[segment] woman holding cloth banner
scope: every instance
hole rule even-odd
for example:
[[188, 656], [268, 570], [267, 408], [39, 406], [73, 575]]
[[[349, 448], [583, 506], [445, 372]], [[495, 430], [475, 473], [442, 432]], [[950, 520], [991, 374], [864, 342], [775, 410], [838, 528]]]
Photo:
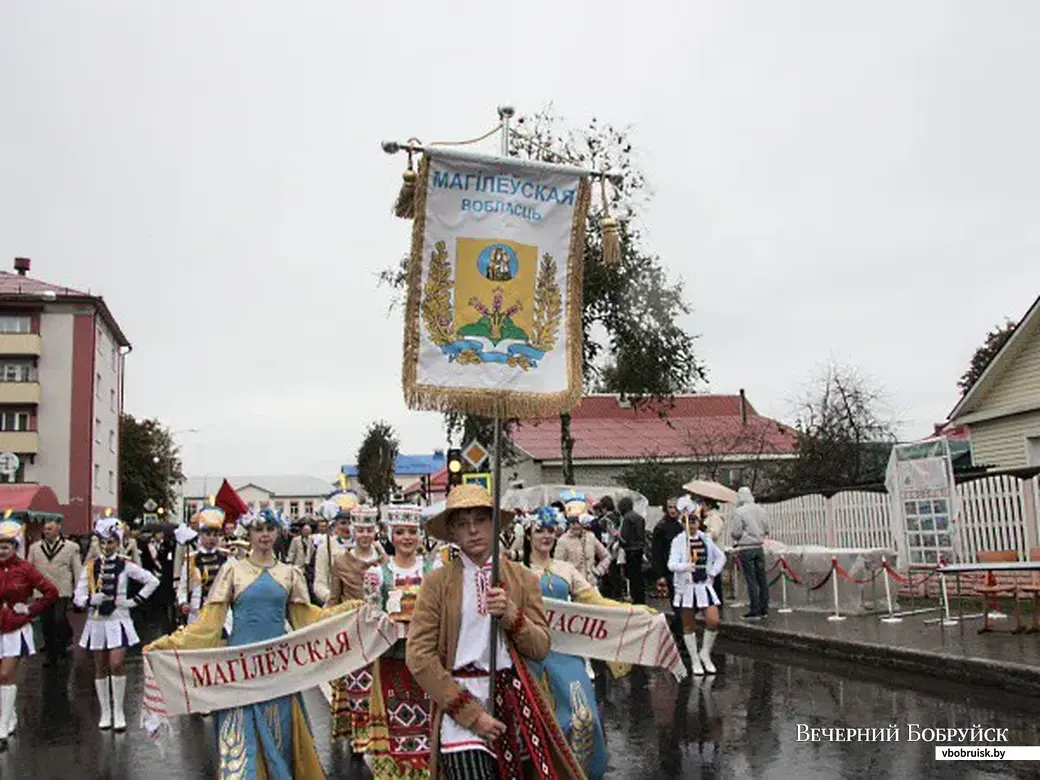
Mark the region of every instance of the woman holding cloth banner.
[[[584, 659], [551, 650], [542, 661], [529, 660], [528, 665], [536, 679], [540, 680], [555, 708], [556, 718], [575, 756], [591, 780], [599, 780], [604, 777], [607, 767], [607, 750], [593, 686], [586, 672]], [[557, 527], [565, 522], [558, 510], [551, 506], [542, 508], [532, 515], [528, 528], [524, 562], [538, 577], [543, 598], [622, 608], [626, 610], [631, 606], [603, 597], [573, 564], [551, 558]], [[627, 664], [611, 664], [611, 670], [617, 677], [631, 669]], [[640, 607], [652, 613], [649, 607]]]
[[[322, 611], [311, 604], [304, 576], [298, 569], [277, 561], [273, 551], [275, 541], [284, 524], [280, 515], [270, 509], [263, 509], [258, 514], [243, 516], [238, 522], [249, 531], [251, 551], [248, 557], [227, 562], [218, 573], [196, 622], [149, 645], [144, 651], [201, 649], [220, 646], [222, 629], [229, 608], [235, 617], [227, 645], [231, 647], [269, 640], [286, 634], [286, 620], [296, 629], [322, 618], [357, 606], [356, 601]], [[218, 776], [222, 778], [265, 778], [272, 780], [324, 778], [300, 695], [295, 694], [217, 712], [216, 719], [220, 765]]]

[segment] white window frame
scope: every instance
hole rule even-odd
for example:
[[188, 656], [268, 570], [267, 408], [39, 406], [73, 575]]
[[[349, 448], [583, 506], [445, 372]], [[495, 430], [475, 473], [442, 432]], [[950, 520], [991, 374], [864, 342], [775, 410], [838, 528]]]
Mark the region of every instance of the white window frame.
[[96, 373], [95, 378], [96, 382], [95, 387], [95, 396], [97, 400], [101, 400], [101, 382], [102, 378], [100, 373]]
[[95, 424], [95, 444], [99, 446], [101, 445], [101, 422], [100, 418], [95, 418], [94, 422]]
[[100, 489], [100, 464], [94, 464], [94, 489]]
[[109, 451], [114, 454], [116, 452], [115, 439], [115, 431], [110, 429], [109, 434]]
[[1040, 429], [1025, 433], [1024, 440], [1024, 444], [1026, 463], [1028, 467], [1040, 466]]
[[0, 316], [0, 334], [30, 334], [32, 331], [32, 317], [28, 315], [21, 315], [5, 314]]
[[113, 470], [108, 470], [108, 492], [114, 494], [115, 490], [115, 476]]

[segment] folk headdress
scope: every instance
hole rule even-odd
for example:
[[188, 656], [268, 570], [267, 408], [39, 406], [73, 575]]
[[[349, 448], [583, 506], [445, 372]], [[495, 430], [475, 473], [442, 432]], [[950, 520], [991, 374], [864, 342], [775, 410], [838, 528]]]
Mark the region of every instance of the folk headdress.
[[12, 510], [9, 509], [4, 512], [3, 518], [0, 522], [0, 542], [8, 542], [13, 544], [17, 550], [21, 547], [23, 536], [23, 524], [12, 517]]
[[106, 509], [103, 516], [96, 518], [94, 525], [94, 534], [101, 540], [116, 539], [121, 541], [123, 532], [123, 525], [119, 518], [112, 515], [112, 509]]
[[199, 530], [222, 531], [226, 518], [226, 513], [221, 509], [212, 505], [205, 505], [196, 515]]
[[345, 517], [350, 518], [359, 506], [358, 494], [351, 490], [339, 490], [331, 494], [318, 506], [318, 514], [328, 521], [333, 521]]
[[564, 505], [564, 513], [567, 519], [572, 522], [579, 520], [588, 510], [588, 499], [586, 495], [577, 491], [570, 489], [561, 494], [560, 499]]
[[549, 529], [554, 531], [564, 525], [565, 521], [563, 516], [557, 508], [552, 506], [540, 507], [536, 512], [527, 515], [527, 526], [531, 529]]
[[241, 516], [238, 521], [240, 526], [248, 531], [258, 528], [269, 527], [279, 530], [286, 530], [289, 525], [287, 520], [283, 514], [271, 507], [265, 507], [255, 512], [247, 513]]
[[392, 505], [387, 508], [387, 525], [391, 528], [401, 526], [421, 527], [423, 518], [421, 506], [409, 504], [404, 504], [400, 505]]
[[351, 513], [353, 528], [363, 527], [366, 528], [373, 528], [377, 525], [378, 511], [376, 507], [369, 505], [361, 505], [356, 510]]

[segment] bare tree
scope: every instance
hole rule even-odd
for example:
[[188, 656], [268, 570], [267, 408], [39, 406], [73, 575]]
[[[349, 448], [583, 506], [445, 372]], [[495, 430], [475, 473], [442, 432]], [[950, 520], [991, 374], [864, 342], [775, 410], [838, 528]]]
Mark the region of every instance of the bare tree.
[[853, 368], [830, 363], [815, 382], [807, 389], [799, 402], [796, 426], [798, 441], [798, 459], [794, 461], [785, 481], [788, 489], [798, 491], [833, 489], [881, 481], [891, 447], [896, 442], [895, 421], [885, 415], [886, 400], [882, 391], [874, 387]]
[[[710, 419], [698, 422], [696, 428], [691, 428], [686, 437], [686, 445], [697, 468], [697, 477], [720, 482], [734, 488], [744, 483], [754, 489], [758, 486], [760, 474], [769, 470], [766, 464], [775, 464], [777, 454], [773, 437], [774, 432], [787, 433], [793, 437], [794, 432], [771, 420], [760, 417], [753, 417], [734, 434], [731, 424]], [[739, 472], [735, 478], [730, 477], [733, 470]]]

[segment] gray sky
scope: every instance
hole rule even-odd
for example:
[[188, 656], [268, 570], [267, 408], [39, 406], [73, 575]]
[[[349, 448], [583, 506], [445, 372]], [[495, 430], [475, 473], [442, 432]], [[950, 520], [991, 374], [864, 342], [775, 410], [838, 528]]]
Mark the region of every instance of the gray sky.
[[551, 101], [568, 120], [631, 124], [654, 194], [644, 219], [649, 244], [685, 282], [695, 310], [690, 321], [715, 392], [746, 390], [759, 411], [790, 421], [792, 399], [830, 356], [856, 367], [886, 389], [905, 436], [926, 435], [957, 401], [955, 382], [988, 329], [1008, 316], [1018, 319], [1040, 291], [1040, 108], [1040, 4], [1032, 2], [798, 2], [550, 3], [504, 4], [227, 1], [8, 0], [0, 6], [0, 261], [30, 255], [35, 277], [102, 293], [135, 347], [128, 364], [126, 410], [200, 432], [179, 436], [189, 473], [331, 473], [353, 457], [366, 423], [383, 417], [399, 428], [403, 451], [422, 452], [444, 444], [440, 416], [406, 411], [400, 392], [401, 325], [375, 275], [407, 250], [410, 225], [389, 216], [404, 162], [378, 150], [383, 138], [451, 139], [475, 135], [495, 124], [495, 106], [508, 101], [528, 113]]

